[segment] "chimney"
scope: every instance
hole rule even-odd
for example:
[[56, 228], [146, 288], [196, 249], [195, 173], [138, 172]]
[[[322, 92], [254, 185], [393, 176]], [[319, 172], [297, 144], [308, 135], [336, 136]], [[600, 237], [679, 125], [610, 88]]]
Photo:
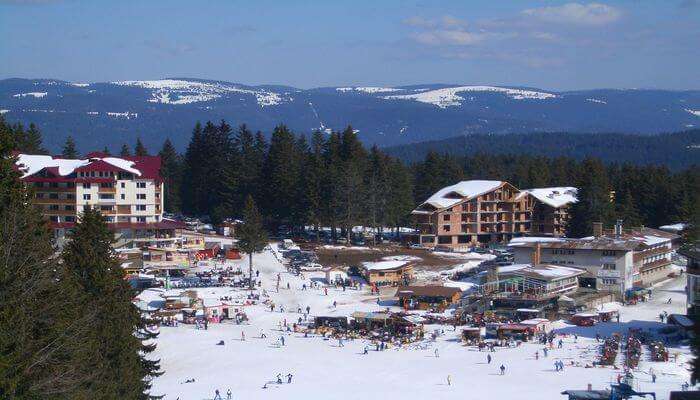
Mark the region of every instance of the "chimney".
[[614, 233], [616, 237], [618, 237], [622, 236], [623, 230], [623, 224], [622, 226], [623, 221], [620, 219], [616, 220], [615, 229]]
[[540, 242], [536, 242], [531, 255], [531, 262], [533, 266], [536, 266], [540, 264], [541, 257], [541, 246]]
[[603, 226], [602, 222], [593, 222], [593, 236], [597, 238], [602, 236], [603, 234]]

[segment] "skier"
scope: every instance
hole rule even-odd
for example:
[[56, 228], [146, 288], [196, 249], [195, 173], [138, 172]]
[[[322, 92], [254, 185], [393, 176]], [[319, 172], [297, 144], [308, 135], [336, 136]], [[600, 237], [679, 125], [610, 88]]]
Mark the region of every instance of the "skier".
[[278, 384], [282, 384], [282, 381], [281, 374], [277, 374], [277, 382]]
[[232, 398], [232, 393], [230, 387], [227, 391], [227, 400], [231, 400]]
[[667, 302], [667, 304], [672, 304], [672, 298], [669, 298]]
[[324, 289], [324, 295], [328, 296], [326, 295], [328, 295], [328, 291], [327, 287], [325, 288]]
[[435, 357], [438, 358], [439, 358], [439, 352], [437, 348], [434, 350]]
[[366, 354], [364, 355], [368, 354], [368, 348], [366, 345], [364, 348], [364, 353], [362, 354]]
[[260, 334], [260, 338], [262, 339], [267, 337], [266, 334], [265, 334], [263, 329], [261, 329]]
[[500, 374], [503, 375], [505, 374], [505, 366], [502, 364], [500, 367]]
[[280, 339], [281, 345], [284, 346], [285, 344], [285, 340], [283, 336], [281, 336]]
[[310, 312], [310, 306], [307, 305], [306, 309], [306, 313], [309, 314]]
[[451, 377], [449, 374], [447, 377], [447, 382], [448, 386], [451, 386]]
[[342, 338], [338, 338], [338, 343], [339, 347], [344, 347], [343, 341]]
[[218, 389], [215, 390], [215, 395], [213, 399], [214, 400], [223, 400]]
[[333, 304], [333, 308], [337, 308], [337, 303], [334, 299]]
[[292, 383], [292, 378], [293, 376], [290, 372], [287, 376], [287, 383], [290, 384]]
[[492, 358], [490, 354], [487, 354], [487, 364], [490, 364], [492, 360]]
[[655, 383], [656, 381], [656, 374], [654, 373], [652, 373], [652, 383]]
[[539, 351], [536, 351], [535, 354], [535, 359], [538, 360], [539, 358]]
[[245, 332], [243, 331], [241, 331], [241, 341], [245, 341]]
[[562, 349], [561, 348], [563, 347], [563, 343], [562, 339], [559, 339], [558, 344], [558, 348]]
[[545, 357], [549, 356], [548, 355], [548, 350], [545, 346], [543, 349], [544, 358]]

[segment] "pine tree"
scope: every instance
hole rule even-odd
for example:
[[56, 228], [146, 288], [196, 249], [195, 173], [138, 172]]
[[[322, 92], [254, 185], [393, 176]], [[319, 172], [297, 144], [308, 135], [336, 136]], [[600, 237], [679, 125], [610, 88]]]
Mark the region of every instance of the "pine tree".
[[306, 164], [304, 168], [305, 173], [302, 178], [303, 182], [304, 193], [306, 197], [307, 211], [306, 218], [314, 227], [317, 243], [320, 239], [320, 228], [323, 221], [323, 211], [324, 207], [323, 200], [323, 183], [325, 178], [326, 166], [323, 155], [325, 144], [325, 140], [323, 135], [320, 131], [315, 131], [312, 137], [312, 141], [309, 153], [306, 158]]
[[111, 155], [109, 148], [106, 145], [101, 152], [108, 156]]
[[11, 129], [0, 116], [0, 305], [0, 397], [8, 399], [73, 398], [88, 398], [90, 393], [80, 389], [91, 378], [91, 374], [80, 367], [85, 362], [81, 339], [88, 331], [94, 317], [94, 313], [77, 313], [76, 309], [82, 302], [73, 280], [63, 265], [55, 260], [50, 231], [36, 208], [31, 205], [31, 195], [19, 178], [19, 174], [13, 167], [14, 158], [10, 156], [15, 144]]
[[115, 398], [148, 399], [152, 378], [159, 375], [159, 361], [149, 360], [147, 356], [155, 350], [155, 344], [145, 344], [158, 336], [147, 329], [148, 322], [131, 302], [135, 294], [124, 278], [124, 272], [112, 249], [113, 235], [110, 231], [103, 216], [96, 210], [87, 207], [83, 213], [61, 255], [65, 265], [71, 271], [84, 295], [81, 311], [97, 313], [98, 317], [90, 327], [90, 331], [83, 339], [83, 344], [90, 353], [91, 367], [95, 376], [86, 387], [97, 398]]
[[581, 180], [577, 186], [578, 190], [577, 196], [578, 202], [573, 204], [570, 208], [570, 218], [567, 233], [569, 237], [578, 237], [589, 236], [592, 232], [592, 222], [601, 222], [605, 225], [612, 225], [613, 208], [610, 197], [611, 190], [605, 168], [599, 160], [587, 159], [582, 164], [582, 175]]
[[24, 134], [23, 137], [24, 141], [18, 148], [21, 152], [29, 154], [45, 154], [48, 152], [42, 146], [42, 138], [41, 134], [39, 130], [34, 123], [30, 123], [29, 128]]
[[294, 210], [293, 205], [297, 197], [296, 193], [300, 186], [301, 163], [299, 158], [295, 153], [295, 138], [292, 132], [284, 125], [279, 125], [273, 131], [264, 168], [265, 195], [262, 210], [274, 221], [280, 224], [289, 224], [293, 223]]
[[616, 199], [620, 199], [617, 203], [615, 212], [616, 218], [622, 220], [624, 225], [631, 227], [637, 227], [642, 225], [642, 221], [636, 206], [634, 198], [631, 192], [628, 191], [623, 193], [616, 193]]
[[137, 140], [136, 144], [134, 148], [135, 156], [149, 156], [148, 151], [144, 145], [143, 144], [140, 138], [137, 138]]
[[181, 211], [181, 201], [180, 197], [182, 173], [182, 163], [181, 158], [168, 137], [165, 141], [159, 153], [161, 160], [161, 175], [163, 179], [165, 189], [164, 194], [164, 208], [166, 212], [172, 213]]
[[62, 157], [65, 158], [70, 159], [74, 159], [78, 158], [78, 154], [76, 148], [76, 144], [72, 136], [68, 136], [62, 150]]
[[120, 157], [127, 157], [131, 156], [131, 152], [129, 147], [127, 144], [123, 144], [120, 151]]
[[243, 224], [239, 226], [237, 234], [238, 238], [238, 245], [240, 249], [249, 255], [249, 277], [250, 279], [249, 288], [253, 290], [253, 254], [262, 251], [267, 244], [267, 236], [262, 223], [262, 218], [252, 197], [248, 194], [243, 215]]

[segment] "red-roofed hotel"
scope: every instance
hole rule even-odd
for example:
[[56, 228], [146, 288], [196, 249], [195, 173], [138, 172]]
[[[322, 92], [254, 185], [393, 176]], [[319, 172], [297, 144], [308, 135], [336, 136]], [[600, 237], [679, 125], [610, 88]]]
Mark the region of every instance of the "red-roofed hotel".
[[128, 240], [150, 240], [155, 237], [165, 240], [175, 235], [170, 234], [176, 227], [173, 221], [163, 220], [163, 181], [160, 175], [161, 159], [156, 156], [113, 157], [101, 153], [89, 153], [85, 159], [65, 159], [53, 156], [17, 154], [16, 167], [23, 173], [22, 179], [34, 188], [36, 195], [35, 201], [42, 209], [54, 231], [54, 236], [58, 239], [64, 238], [67, 230], [72, 228], [86, 206], [97, 208], [105, 217], [119, 239]]

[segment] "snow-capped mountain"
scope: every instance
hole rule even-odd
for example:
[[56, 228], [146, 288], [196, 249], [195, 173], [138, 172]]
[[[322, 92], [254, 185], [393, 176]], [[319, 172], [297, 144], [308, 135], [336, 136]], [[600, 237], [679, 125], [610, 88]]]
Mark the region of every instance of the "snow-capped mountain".
[[369, 144], [392, 145], [432, 140], [473, 133], [504, 133], [549, 131], [654, 133], [690, 129], [700, 126], [700, 91], [628, 90], [609, 89], [561, 92], [521, 87], [431, 84], [395, 87], [361, 86], [302, 89], [273, 85], [251, 86], [228, 82], [183, 78], [157, 80], [80, 83], [40, 79], [0, 79], [0, 112], [10, 122], [37, 123], [44, 133], [46, 145], [56, 151], [68, 135], [74, 135], [81, 149], [102, 148], [105, 144], [115, 149], [123, 143], [133, 143], [137, 136], [152, 148], [158, 147], [167, 136], [180, 148], [184, 148], [196, 121], [225, 119], [232, 125], [245, 123], [251, 128], [269, 132], [276, 124], [285, 123], [298, 133], [339, 130], [350, 124], [357, 129], [362, 140]]

